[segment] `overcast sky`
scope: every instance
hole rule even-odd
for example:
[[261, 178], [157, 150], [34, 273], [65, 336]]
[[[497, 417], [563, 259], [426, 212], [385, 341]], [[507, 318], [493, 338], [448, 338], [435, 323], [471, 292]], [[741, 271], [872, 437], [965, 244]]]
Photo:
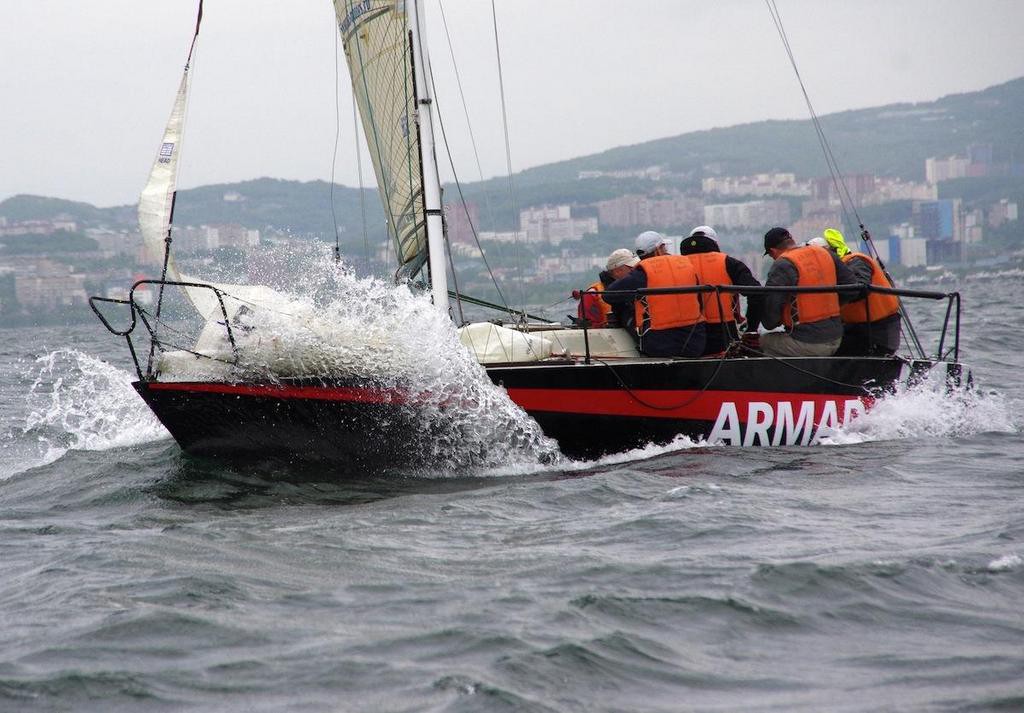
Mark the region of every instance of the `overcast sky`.
[[[763, 0], [496, 0], [509, 117], [513, 170], [690, 131], [759, 120], [807, 117], [799, 90]], [[18, 193], [34, 193], [110, 205], [135, 202], [150, 168], [172, 103], [194, 24], [195, 0], [0, 0], [0, 200]], [[268, 176], [302, 180], [329, 179], [335, 132], [335, 24], [330, 0], [207, 0], [180, 177], [182, 187]], [[776, 0], [811, 97], [821, 114], [900, 101], [928, 101], [950, 93], [976, 90], [1024, 75], [1024, 2], [1009, 0]], [[505, 173], [505, 164], [490, 1], [442, 0], [486, 176]], [[478, 178], [454, 81], [438, 0], [427, 0], [428, 40], [457, 168], [463, 181]], [[338, 155], [337, 182], [357, 185], [350, 93], [343, 57], [340, 61], [341, 144]]]

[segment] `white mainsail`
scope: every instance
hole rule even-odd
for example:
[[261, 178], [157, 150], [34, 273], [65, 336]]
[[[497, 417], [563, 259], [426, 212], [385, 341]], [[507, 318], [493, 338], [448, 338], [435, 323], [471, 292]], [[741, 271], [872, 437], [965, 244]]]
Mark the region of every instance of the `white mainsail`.
[[405, 0], [333, 0], [340, 34], [350, 71], [353, 89], [378, 183], [390, 234], [395, 244], [399, 263], [408, 275], [414, 275], [427, 260], [427, 248], [421, 164], [413, 72], [413, 58], [409, 35], [410, 20]]

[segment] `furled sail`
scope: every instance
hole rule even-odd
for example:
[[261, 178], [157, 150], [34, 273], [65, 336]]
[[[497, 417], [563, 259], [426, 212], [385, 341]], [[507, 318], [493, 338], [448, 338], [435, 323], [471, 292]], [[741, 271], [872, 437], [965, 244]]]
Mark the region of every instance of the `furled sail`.
[[410, 21], [405, 0], [334, 0], [339, 30], [351, 75], [353, 90], [360, 114], [391, 236], [394, 242], [399, 263], [406, 275], [413, 276], [427, 260], [427, 247], [415, 93], [409, 31]]

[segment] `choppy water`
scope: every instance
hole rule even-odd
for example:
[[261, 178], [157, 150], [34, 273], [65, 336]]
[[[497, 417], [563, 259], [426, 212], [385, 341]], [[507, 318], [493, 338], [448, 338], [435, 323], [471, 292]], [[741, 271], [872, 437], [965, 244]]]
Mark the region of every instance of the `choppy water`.
[[396, 474], [338, 482], [328, 468], [268, 466], [234, 469], [182, 455], [134, 393], [124, 348], [96, 326], [0, 332], [0, 711], [596, 711], [1024, 711], [1024, 403], [1021, 399], [1023, 334], [1007, 321], [1024, 297], [1024, 283], [1009, 284], [979, 281], [966, 285], [964, 343], [979, 389], [965, 400], [925, 389], [895, 398], [816, 447], [743, 450], [680, 443], [584, 463], [545, 466], [527, 453], [485, 470]]

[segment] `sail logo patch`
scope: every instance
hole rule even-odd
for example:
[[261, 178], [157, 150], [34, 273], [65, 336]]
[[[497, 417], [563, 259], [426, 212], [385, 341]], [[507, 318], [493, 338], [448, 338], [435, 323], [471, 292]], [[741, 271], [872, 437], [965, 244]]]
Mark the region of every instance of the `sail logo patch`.
[[159, 163], [170, 163], [173, 153], [175, 144], [172, 141], [163, 143], [159, 152], [158, 159]]
[[829, 399], [822, 401], [780, 401], [775, 403], [756, 401], [748, 402], [745, 418], [741, 420], [737, 404], [731, 401], [723, 402], [712, 430], [708, 438], [709, 442], [748, 447], [752, 446], [807, 445], [821, 432], [836, 428], [863, 413], [866, 405], [859, 399], [846, 399], [842, 403]]
[[371, 7], [371, 0], [363, 0], [351, 8], [343, 20], [340, 24], [339, 29], [341, 34], [345, 35], [359, 17], [364, 14], [370, 11]]

